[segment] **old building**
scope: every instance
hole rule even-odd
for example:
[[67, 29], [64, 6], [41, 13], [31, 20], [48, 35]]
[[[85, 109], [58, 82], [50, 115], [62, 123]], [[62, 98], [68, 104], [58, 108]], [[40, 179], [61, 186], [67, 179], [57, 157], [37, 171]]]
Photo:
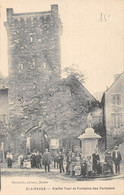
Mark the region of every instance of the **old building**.
[[8, 94], [9, 104], [9, 128], [12, 134], [13, 139], [16, 140], [18, 146], [18, 139], [16, 133], [21, 134], [19, 133], [25, 132], [29, 128], [36, 124], [37, 114], [30, 114], [30, 118], [26, 117], [24, 111], [24, 106], [33, 99], [37, 98], [38, 94], [43, 94], [43, 90], [47, 90], [49, 84], [53, 82], [54, 83], [58, 79], [60, 79], [60, 70], [61, 66], [60, 55], [60, 28], [61, 24], [58, 12], [58, 5], [51, 5], [51, 9], [50, 11], [30, 13], [14, 13], [12, 8], [7, 9], [7, 22], [5, 22], [5, 26], [7, 31], [8, 39], [8, 48], [9, 80], [9, 90]]
[[117, 144], [122, 144], [124, 140], [124, 89], [123, 85], [124, 81], [124, 72], [120, 73], [122, 74], [115, 75], [115, 80], [111, 86], [104, 92], [102, 100], [103, 106], [103, 113], [104, 119], [103, 117], [104, 126], [106, 130], [106, 147], [111, 148], [112, 148]]
[[77, 136], [86, 128], [87, 124], [86, 119], [89, 112], [93, 112], [94, 107], [98, 107], [96, 100], [88, 91], [73, 75], [63, 80], [60, 77], [61, 70], [60, 51], [60, 38], [61, 24], [58, 12], [58, 5], [52, 5], [51, 10], [46, 12], [26, 13], [14, 13], [12, 9], [7, 9], [7, 22], [4, 24], [7, 30], [8, 38], [9, 71], [9, 89], [8, 93], [9, 115], [9, 135], [8, 142], [10, 145], [9, 147], [13, 153], [17, 155], [19, 153], [26, 152], [26, 146], [30, 151], [39, 150], [43, 152], [44, 148], [45, 136], [46, 134], [49, 143], [53, 144], [51, 147], [55, 147], [54, 142], [61, 147], [71, 148], [75, 143]]

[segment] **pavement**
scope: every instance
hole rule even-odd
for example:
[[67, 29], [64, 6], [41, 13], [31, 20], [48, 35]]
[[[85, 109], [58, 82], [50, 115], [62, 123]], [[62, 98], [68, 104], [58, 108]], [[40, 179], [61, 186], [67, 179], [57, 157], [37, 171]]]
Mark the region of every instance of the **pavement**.
[[45, 173], [44, 168], [42, 169], [22, 169], [18, 168], [17, 164], [13, 163], [13, 168], [7, 168], [6, 164], [2, 164], [1, 173], [1, 189], [0, 193], [1, 195], [10, 194], [19, 194], [17, 195], [27, 194], [34, 195], [34, 193], [39, 195], [42, 193], [47, 195], [52, 193], [56, 193], [61, 195], [66, 194], [71, 194], [80, 195], [84, 194], [97, 195], [101, 194], [102, 195], [106, 194], [117, 195], [122, 195], [124, 191], [124, 163], [121, 164], [121, 174], [113, 176], [108, 175], [105, 177], [93, 178], [89, 178], [87, 179], [75, 176], [73, 177], [70, 175], [65, 175], [65, 173], [61, 173], [60, 174], [59, 169], [54, 169], [52, 164], [51, 167], [50, 172]]
[[[18, 168], [17, 164], [13, 164], [13, 168], [7, 168], [6, 164], [2, 164], [1, 169], [1, 176], [4, 177], [15, 177], [19, 176], [20, 177], [34, 177], [47, 179], [51, 179], [56, 181], [60, 180], [67, 181], [71, 181], [71, 182], [79, 180], [84, 180], [84, 179], [76, 176], [72, 177], [71, 175], [65, 175], [65, 173], [61, 173], [60, 174], [59, 169], [53, 168], [53, 165], [51, 165], [51, 169], [50, 172], [45, 173], [44, 169], [36, 169], [38, 168], [30, 169], [24, 169]], [[122, 163], [121, 166], [121, 173], [117, 175], [109, 175], [103, 176], [103, 175], [95, 177], [89, 178], [87, 179], [90, 180], [107, 180], [124, 179], [124, 163]]]

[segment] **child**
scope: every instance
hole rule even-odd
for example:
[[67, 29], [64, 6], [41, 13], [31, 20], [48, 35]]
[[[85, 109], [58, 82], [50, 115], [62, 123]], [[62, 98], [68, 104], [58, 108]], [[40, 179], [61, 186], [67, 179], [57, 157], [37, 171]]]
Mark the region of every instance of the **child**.
[[22, 154], [18, 156], [18, 164], [19, 168], [23, 168], [23, 164], [24, 158]]
[[76, 157], [76, 164], [74, 168], [74, 172], [76, 176], [80, 175], [81, 173], [80, 159], [80, 157]]
[[75, 175], [75, 171], [74, 168], [76, 164], [76, 158], [74, 153], [72, 153], [71, 163], [71, 167], [72, 171], [71, 169], [72, 175], [73, 177]]
[[81, 175], [85, 178], [86, 178], [87, 172], [87, 164], [85, 159], [81, 164]]
[[91, 156], [87, 156], [87, 172], [88, 176], [91, 176], [92, 170], [92, 163]]

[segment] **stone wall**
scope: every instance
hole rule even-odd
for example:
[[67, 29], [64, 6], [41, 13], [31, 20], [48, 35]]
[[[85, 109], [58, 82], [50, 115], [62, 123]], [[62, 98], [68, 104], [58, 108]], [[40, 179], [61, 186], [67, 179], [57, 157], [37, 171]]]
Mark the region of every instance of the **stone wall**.
[[4, 88], [6, 89], [0, 89], [0, 120], [3, 120], [1, 119], [5, 120], [3, 119], [5, 115], [7, 119], [8, 117], [8, 89]]
[[5, 22], [5, 26], [7, 31], [8, 39], [8, 48], [9, 80], [8, 84], [9, 88], [8, 96], [9, 104], [9, 128], [11, 136], [10, 142], [15, 142], [16, 146], [12, 146], [18, 151], [18, 137], [28, 129], [34, 125], [38, 125], [38, 121], [37, 118], [40, 113], [34, 111], [27, 116], [24, 111], [26, 106], [39, 98], [42, 100], [43, 93], [49, 88], [50, 83], [56, 83], [57, 80], [60, 79], [60, 70], [61, 66], [60, 55], [60, 24], [61, 24], [58, 12], [58, 5], [52, 5], [50, 11], [43, 12], [25, 13], [14, 13], [12, 8], [7, 9], [7, 22]]
[[25, 149], [25, 144], [26, 140], [25, 133], [33, 127], [38, 127], [38, 133], [34, 132], [33, 136], [38, 138], [34, 140], [34, 145], [41, 144], [41, 139], [39, 135], [39, 130], [44, 131], [49, 135], [49, 138], [58, 138], [62, 140], [66, 139], [68, 137], [69, 142], [72, 143], [72, 138], [73, 136], [77, 137], [87, 125], [86, 122], [86, 118], [92, 103], [98, 103], [94, 98], [77, 80], [69, 79], [63, 82], [60, 79], [61, 64], [60, 59], [60, 21], [58, 13], [58, 5], [52, 5], [51, 10], [46, 12], [26, 13], [13, 14], [13, 9], [7, 9], [7, 21], [5, 24], [7, 30], [8, 38], [9, 69], [9, 90], [8, 94], [9, 104], [9, 131], [10, 138], [7, 139], [11, 150], [15, 155]]
[[5, 24], [7, 30], [8, 38], [8, 43], [9, 65], [9, 97], [10, 119], [10, 125], [11, 129], [14, 129], [12, 122], [16, 116], [24, 117], [23, 109], [24, 103], [29, 101], [38, 94], [42, 93], [42, 91], [46, 88], [47, 84], [52, 81], [56, 82], [56, 79], [60, 78], [60, 68], [61, 64], [60, 59], [60, 30], [59, 32], [60, 25], [60, 21], [58, 13], [58, 5], [52, 5], [50, 11], [46, 12], [27, 13], [17, 14], [13, 13], [13, 9], [7, 9], [7, 21]]

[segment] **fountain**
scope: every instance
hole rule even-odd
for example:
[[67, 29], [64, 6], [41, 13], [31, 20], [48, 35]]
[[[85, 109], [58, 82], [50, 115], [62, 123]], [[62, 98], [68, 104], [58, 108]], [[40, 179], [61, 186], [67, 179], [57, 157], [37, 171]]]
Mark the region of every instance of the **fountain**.
[[[107, 151], [106, 150], [105, 156], [106, 160], [102, 161], [99, 161], [100, 159], [98, 161], [96, 165], [96, 171], [93, 167], [93, 154], [100, 155], [96, 152], [100, 152], [98, 150], [98, 139], [102, 138], [101, 137], [101, 136], [95, 133], [93, 128], [92, 127], [92, 117], [90, 113], [89, 114], [87, 118], [88, 127], [86, 128], [84, 133], [79, 136], [78, 139], [80, 139], [81, 143], [82, 159], [89, 165], [88, 159], [91, 159], [91, 164], [92, 166], [90, 170], [90, 175], [87, 175], [87, 177], [92, 178], [98, 178], [111, 177], [115, 176], [110, 168], [110, 164], [109, 166], [108, 163], [109, 161], [109, 165], [111, 160], [112, 163], [111, 155], [112, 154]], [[80, 176], [79, 175], [78, 180], [82, 180], [82, 176]], [[100, 172], [98, 172], [98, 165], [100, 169]], [[108, 158], [109, 160], [107, 160]]]
[[89, 112], [87, 119], [88, 126], [85, 130], [85, 133], [82, 134], [77, 138], [81, 140], [81, 147], [82, 155], [86, 157], [87, 159], [87, 156], [91, 156], [91, 160], [92, 158], [92, 154], [95, 153], [96, 150], [98, 150], [98, 139], [102, 137], [100, 136], [94, 132], [94, 129], [92, 127], [92, 117], [90, 113]]

